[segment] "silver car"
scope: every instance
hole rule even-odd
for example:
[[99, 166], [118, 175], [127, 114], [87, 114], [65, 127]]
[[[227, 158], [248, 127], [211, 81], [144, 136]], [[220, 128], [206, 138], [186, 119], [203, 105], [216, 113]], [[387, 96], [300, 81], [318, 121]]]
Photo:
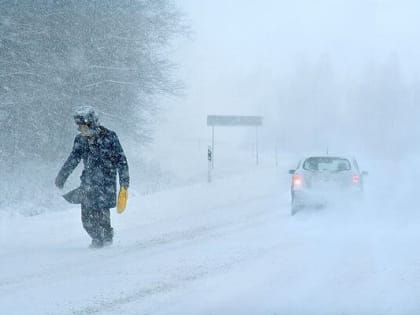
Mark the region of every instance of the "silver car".
[[331, 202], [358, 199], [362, 198], [364, 177], [368, 174], [365, 171], [361, 172], [355, 158], [336, 156], [312, 156], [299, 161], [296, 169], [288, 172], [292, 175], [291, 186], [291, 214], [293, 215], [302, 208], [309, 206], [325, 205]]

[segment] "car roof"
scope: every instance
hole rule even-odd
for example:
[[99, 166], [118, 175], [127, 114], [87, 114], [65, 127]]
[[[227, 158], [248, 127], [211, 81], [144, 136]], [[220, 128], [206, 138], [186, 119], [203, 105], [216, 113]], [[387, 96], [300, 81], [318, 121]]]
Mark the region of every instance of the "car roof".
[[314, 157], [326, 157], [341, 158], [345, 158], [350, 160], [355, 159], [353, 160], [357, 160], [354, 155], [348, 153], [342, 152], [330, 152], [326, 154], [324, 151], [323, 153], [317, 152], [308, 152], [310, 153], [305, 153], [301, 155], [300, 154], [301, 158], [302, 161], [309, 158]]
[[311, 158], [336, 158], [352, 160], [354, 159], [354, 157], [347, 155], [337, 155], [333, 154], [335, 155], [311, 155], [305, 156], [305, 157], [301, 159], [304, 160]]
[[315, 154], [313, 155], [307, 155], [300, 159], [298, 164], [301, 168], [305, 160], [309, 159], [310, 158], [338, 158], [345, 159], [349, 160], [351, 164], [353, 164], [355, 160], [357, 164], [357, 159], [354, 157], [350, 155], [340, 155], [332, 154], [334, 155], [319, 154]]

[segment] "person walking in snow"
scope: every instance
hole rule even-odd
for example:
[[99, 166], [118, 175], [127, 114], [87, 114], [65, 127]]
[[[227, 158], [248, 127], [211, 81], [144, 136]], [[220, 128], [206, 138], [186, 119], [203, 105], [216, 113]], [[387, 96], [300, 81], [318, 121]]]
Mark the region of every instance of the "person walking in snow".
[[69, 202], [81, 204], [81, 217], [84, 228], [92, 239], [91, 248], [96, 248], [112, 244], [114, 234], [110, 218], [110, 209], [116, 206], [117, 191], [116, 176], [118, 171], [120, 188], [129, 189], [129, 171], [126, 157], [116, 133], [100, 125], [95, 110], [89, 106], [83, 106], [76, 110], [74, 119], [80, 133], [75, 138], [72, 151], [59, 172], [55, 180], [55, 185], [62, 190], [68, 177], [82, 159], [84, 167], [81, 177], [81, 186], [64, 196]]

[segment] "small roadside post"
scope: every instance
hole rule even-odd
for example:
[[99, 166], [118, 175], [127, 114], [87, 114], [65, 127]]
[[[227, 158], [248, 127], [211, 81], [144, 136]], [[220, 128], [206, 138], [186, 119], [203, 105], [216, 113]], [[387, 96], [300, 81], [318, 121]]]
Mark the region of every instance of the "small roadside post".
[[211, 183], [212, 179], [212, 173], [211, 175], [212, 167], [212, 149], [210, 145], [208, 147], [207, 160], [208, 158], [208, 182]]

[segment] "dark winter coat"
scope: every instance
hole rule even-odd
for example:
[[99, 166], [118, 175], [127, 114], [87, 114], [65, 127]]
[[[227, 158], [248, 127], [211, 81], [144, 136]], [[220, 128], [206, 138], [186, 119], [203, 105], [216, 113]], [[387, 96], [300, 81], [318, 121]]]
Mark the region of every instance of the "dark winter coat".
[[76, 136], [71, 154], [66, 161], [60, 171], [56, 179], [57, 186], [62, 186], [72, 172], [83, 159], [84, 168], [81, 177], [81, 185], [78, 192], [82, 192], [83, 198], [79, 201], [85, 206], [92, 209], [106, 209], [116, 207], [116, 175], [118, 171], [120, 186], [129, 187], [129, 174], [127, 161], [124, 153], [116, 133], [102, 126], [98, 126], [95, 130], [94, 136], [89, 138], [80, 134]]

